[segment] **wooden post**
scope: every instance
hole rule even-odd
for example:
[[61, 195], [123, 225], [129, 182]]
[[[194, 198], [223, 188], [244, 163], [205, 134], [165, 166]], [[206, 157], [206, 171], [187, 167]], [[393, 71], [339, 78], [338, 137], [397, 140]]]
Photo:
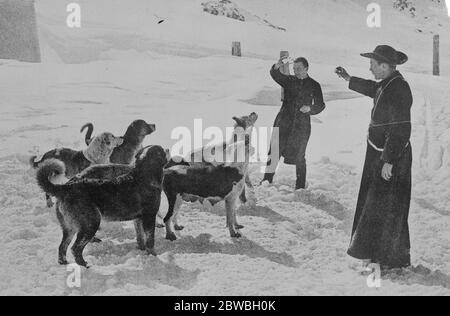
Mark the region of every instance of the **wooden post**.
[[[289, 75], [289, 64], [285, 64], [280, 68], [280, 72], [284, 74]], [[286, 58], [289, 57], [289, 52], [287, 51], [281, 51], [280, 54], [280, 59]], [[281, 100], [283, 103], [284, 99], [284, 90], [285, 89], [281, 88]]]
[[439, 53], [439, 35], [435, 35], [433, 39], [433, 75], [436, 76], [440, 76]]
[[232, 55], [235, 56], [241, 57], [242, 56], [241, 47], [241, 43], [239, 42], [233, 42], [232, 45]]

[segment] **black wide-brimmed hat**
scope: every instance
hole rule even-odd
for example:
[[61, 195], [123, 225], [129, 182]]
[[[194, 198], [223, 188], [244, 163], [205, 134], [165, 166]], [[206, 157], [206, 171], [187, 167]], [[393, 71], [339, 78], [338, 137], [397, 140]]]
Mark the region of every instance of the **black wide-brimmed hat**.
[[408, 56], [404, 53], [396, 50], [392, 47], [387, 45], [381, 45], [377, 46], [373, 52], [361, 54], [363, 57], [375, 59], [375, 60], [393, 65], [402, 65], [408, 61]]

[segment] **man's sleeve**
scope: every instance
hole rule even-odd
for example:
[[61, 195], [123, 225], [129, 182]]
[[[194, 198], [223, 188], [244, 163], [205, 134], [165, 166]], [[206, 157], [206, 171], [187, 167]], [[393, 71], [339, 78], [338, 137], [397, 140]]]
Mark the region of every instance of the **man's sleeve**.
[[275, 69], [275, 65], [273, 65], [270, 71], [270, 74], [274, 81], [284, 88], [285, 88], [288, 86], [290, 79], [289, 81], [289, 76], [282, 73], [281, 73], [280, 69]]
[[349, 84], [349, 89], [350, 89], [366, 96], [373, 98], [375, 98], [376, 93], [377, 89], [377, 82], [371, 80], [367, 80], [356, 77], [351, 77]]
[[325, 109], [325, 105], [323, 97], [323, 95], [321, 87], [319, 83], [317, 83], [314, 88], [313, 93], [313, 103], [311, 107], [311, 110], [310, 115], [316, 115], [320, 113]]
[[385, 163], [396, 164], [400, 158], [411, 137], [411, 116], [410, 111], [413, 101], [412, 93], [408, 84], [406, 81], [401, 81], [396, 90], [393, 92], [390, 109], [390, 123], [392, 124], [388, 126], [386, 133], [386, 141], [383, 153], [381, 158]]

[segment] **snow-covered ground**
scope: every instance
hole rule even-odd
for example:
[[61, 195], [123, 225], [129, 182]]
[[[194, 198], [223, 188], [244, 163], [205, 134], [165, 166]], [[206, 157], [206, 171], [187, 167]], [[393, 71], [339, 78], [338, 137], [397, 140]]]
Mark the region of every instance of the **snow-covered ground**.
[[[283, 32], [256, 22], [241, 22], [204, 13], [198, 0], [143, 1], [134, 0], [132, 5], [110, 0], [79, 1], [84, 11], [81, 30], [68, 29], [64, 23], [66, 14], [64, 1], [37, 0], [38, 22], [44, 60], [43, 64], [29, 64], [6, 60], [0, 61], [0, 233], [0, 294], [171, 295], [450, 295], [450, 102], [450, 68], [450, 21], [443, 7], [420, 7], [421, 16], [414, 20], [387, 7], [390, 1], [380, 1], [386, 15], [381, 30], [369, 30], [366, 25], [365, 1], [237, 0], [237, 5], [287, 30]], [[255, 188], [256, 206], [240, 208], [239, 219], [245, 227], [242, 240], [231, 240], [225, 227], [224, 208], [222, 204], [208, 210], [196, 204], [183, 206], [180, 222], [186, 226], [175, 243], [164, 240], [164, 230], [157, 229], [156, 249], [159, 257], [150, 257], [136, 249], [132, 224], [105, 224], [100, 234], [104, 242], [86, 247], [86, 259], [94, 267], [82, 273], [82, 288], [70, 289], [66, 286], [67, 270], [57, 264], [57, 248], [62, 235], [53, 211], [47, 208], [28, 165], [29, 156], [60, 146], [83, 149], [83, 135], [79, 134], [80, 125], [93, 121], [96, 132], [109, 131], [121, 136], [132, 120], [140, 118], [157, 125], [157, 132], [148, 137], [146, 143], [172, 147], [171, 131], [182, 125], [192, 129], [195, 117], [203, 119], [203, 126], [232, 126], [231, 117], [256, 112], [260, 115], [256, 126], [271, 126], [279, 107], [279, 89], [268, 76], [270, 66], [283, 48], [295, 55], [306, 55], [311, 61], [311, 76], [322, 83], [328, 109], [313, 119], [313, 133], [308, 150], [308, 190], [294, 192], [294, 169], [281, 165], [274, 184]], [[353, 74], [369, 78], [367, 60], [360, 58], [358, 53], [372, 49], [380, 42], [390, 43], [410, 54], [411, 62], [401, 69], [412, 86], [415, 100], [413, 111], [414, 186], [410, 220], [412, 243], [413, 268], [383, 277], [381, 289], [369, 289], [359, 263], [346, 255], [365, 151], [366, 128], [370, 118], [371, 100], [350, 92], [333, 72], [335, 66], [343, 65]], [[442, 77], [431, 77], [431, 32], [437, 28], [442, 35]], [[232, 40], [242, 40], [244, 58], [229, 57]], [[252, 165], [252, 181], [257, 184], [262, 177], [259, 165]], [[166, 212], [167, 204], [164, 198], [160, 211]]]

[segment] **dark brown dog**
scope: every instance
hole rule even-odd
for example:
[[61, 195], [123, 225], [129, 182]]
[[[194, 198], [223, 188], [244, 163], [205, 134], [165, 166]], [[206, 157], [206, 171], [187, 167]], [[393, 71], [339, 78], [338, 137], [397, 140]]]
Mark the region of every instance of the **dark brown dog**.
[[[152, 134], [156, 129], [155, 124], [148, 124], [143, 120], [136, 120], [130, 124], [124, 136], [123, 135], [124, 140], [123, 144], [115, 149], [112, 154], [110, 158], [111, 163], [122, 164], [129, 164], [133, 163], [136, 153], [142, 148], [142, 144], [146, 136]], [[82, 127], [80, 132], [84, 132], [86, 128], [88, 129], [85, 137], [85, 141], [88, 146], [92, 139], [91, 139], [94, 127], [92, 123], [87, 123]]]
[[[51, 160], [44, 162], [37, 172], [37, 181], [42, 190], [57, 198], [57, 216], [63, 232], [63, 237], [59, 249], [59, 264], [67, 264], [66, 255], [67, 249], [73, 238], [78, 235], [72, 248], [72, 252], [78, 265], [88, 267], [83, 257], [83, 250], [95, 235], [102, 219], [109, 221], [135, 221], [138, 246], [140, 250], [146, 250], [151, 254], [156, 255], [154, 248], [154, 237], [156, 216], [160, 206], [163, 175], [163, 168], [167, 161], [166, 154], [163, 148], [159, 146], [150, 146], [143, 149], [137, 154], [135, 167], [128, 173], [112, 180], [97, 180], [89, 178], [76, 177], [64, 185], [55, 185], [54, 182], [65, 173], [64, 164], [57, 160]], [[110, 173], [109, 169], [119, 168], [121, 167], [113, 165], [92, 166], [84, 172], [91, 175]], [[95, 169], [99, 169], [97, 174]]]

